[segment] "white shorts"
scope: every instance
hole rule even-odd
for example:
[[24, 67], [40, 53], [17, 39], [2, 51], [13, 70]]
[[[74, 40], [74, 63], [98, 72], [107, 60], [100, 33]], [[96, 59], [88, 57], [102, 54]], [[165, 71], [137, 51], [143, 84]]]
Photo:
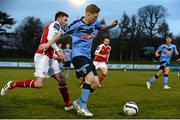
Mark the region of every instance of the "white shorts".
[[37, 77], [48, 78], [55, 74], [59, 73], [61, 72], [58, 61], [53, 59], [51, 59], [45, 55], [43, 54], [35, 54], [34, 58], [35, 70], [34, 76]]
[[100, 62], [94, 61], [93, 64], [95, 65], [96, 69], [100, 69], [98, 68], [103, 69], [105, 69], [103, 68], [108, 69], [106, 63], [104, 62]]

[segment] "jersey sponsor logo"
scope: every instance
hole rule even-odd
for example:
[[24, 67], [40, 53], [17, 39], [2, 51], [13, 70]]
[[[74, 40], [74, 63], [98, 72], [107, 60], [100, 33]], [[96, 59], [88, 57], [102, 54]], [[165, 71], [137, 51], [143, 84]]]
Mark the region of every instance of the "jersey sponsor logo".
[[173, 50], [170, 48], [169, 48], [165, 48], [169, 51]]
[[55, 30], [59, 31], [60, 29], [60, 25], [56, 23], [55, 23], [53, 27]]
[[165, 50], [165, 54], [173, 54], [173, 51], [169, 50]]
[[86, 35], [82, 35], [79, 37], [83, 40], [93, 39], [95, 36], [96, 35], [88, 34], [84, 34]]
[[80, 28], [76, 31], [82, 32], [88, 34], [90, 34], [94, 32], [93, 28], [89, 29], [87, 29], [79, 27]]

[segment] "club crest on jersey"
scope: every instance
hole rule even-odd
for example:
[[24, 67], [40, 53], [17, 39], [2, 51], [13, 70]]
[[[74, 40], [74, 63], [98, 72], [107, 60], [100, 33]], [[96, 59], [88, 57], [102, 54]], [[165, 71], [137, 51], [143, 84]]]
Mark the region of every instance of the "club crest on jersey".
[[99, 50], [101, 48], [99, 47], [98, 46], [96, 50]]
[[84, 75], [85, 74], [87, 74], [87, 71], [85, 67], [83, 70]]
[[95, 35], [89, 34], [84, 34], [86, 35], [82, 35], [79, 37], [83, 40], [92, 39], [96, 36]]

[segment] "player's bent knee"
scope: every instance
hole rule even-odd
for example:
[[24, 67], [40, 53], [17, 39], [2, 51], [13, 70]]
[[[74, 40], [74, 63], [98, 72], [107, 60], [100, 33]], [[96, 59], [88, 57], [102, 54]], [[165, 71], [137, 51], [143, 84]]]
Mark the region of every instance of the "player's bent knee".
[[85, 82], [89, 84], [92, 84], [94, 80], [94, 75], [92, 71], [88, 73], [85, 77]]
[[105, 69], [101, 72], [105, 75], [108, 73], [108, 69]]
[[65, 77], [61, 76], [59, 82], [59, 84], [66, 84], [66, 81]]
[[108, 72], [109, 71], [102, 71], [101, 74], [106, 75]]
[[44, 80], [42, 79], [37, 79], [34, 83], [34, 87], [37, 88], [42, 88], [44, 85]]
[[43, 84], [41, 84], [37, 83], [33, 86], [35, 86], [35, 88], [41, 88], [45, 85]]

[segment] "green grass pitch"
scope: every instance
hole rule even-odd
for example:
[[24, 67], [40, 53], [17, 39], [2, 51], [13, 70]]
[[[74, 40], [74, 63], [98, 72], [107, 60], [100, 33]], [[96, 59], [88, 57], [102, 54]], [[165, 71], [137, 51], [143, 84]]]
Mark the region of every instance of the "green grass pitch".
[[[151, 90], [146, 89], [145, 83], [149, 78], [157, 72], [155, 71], [122, 71], [114, 70], [109, 72], [108, 76], [103, 83], [103, 89], [97, 89], [90, 98], [88, 105], [90, 111], [94, 114], [93, 118], [108, 118], [106, 119], [133, 118], [180, 118], [180, 77], [178, 77], [176, 71], [171, 71], [169, 77], [170, 77], [169, 84], [172, 88], [171, 90], [163, 90], [163, 79], [161, 78], [153, 85]], [[67, 112], [63, 110], [63, 103], [62, 98], [59, 94], [56, 81], [52, 77], [46, 81], [46, 85], [41, 89], [21, 88], [17, 88], [11, 91], [6, 95], [2, 97], [0, 95], [0, 118], [8, 119], [12, 118], [23, 119], [31, 118], [30, 119], [69, 119], [79, 119], [84, 117], [77, 115], [75, 111]], [[34, 69], [24, 69], [0, 68], [0, 87], [1, 87], [10, 80], [14, 80], [15, 81], [25, 79], [32, 79], [33, 75]], [[76, 99], [80, 95], [81, 91], [79, 86], [79, 82], [75, 76], [74, 71], [71, 71], [71, 74], [67, 81], [68, 83], [69, 91], [72, 101]], [[124, 116], [122, 109], [124, 104], [129, 101], [133, 101], [136, 102], [139, 108], [139, 113], [135, 116]]]

